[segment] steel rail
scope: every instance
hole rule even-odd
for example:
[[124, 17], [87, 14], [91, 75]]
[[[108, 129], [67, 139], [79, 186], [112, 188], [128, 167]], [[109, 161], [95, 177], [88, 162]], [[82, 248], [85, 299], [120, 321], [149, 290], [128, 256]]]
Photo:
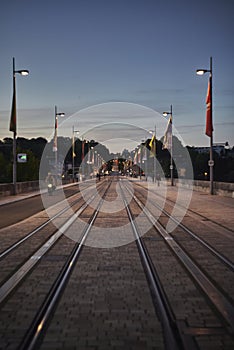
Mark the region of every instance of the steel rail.
[[213, 247], [203, 239], [196, 234], [183, 224], [176, 219], [176, 218], [172, 216], [159, 205], [155, 202], [154, 202], [150, 199], [148, 199], [149, 202], [156, 207], [164, 214], [168, 217], [186, 232], [204, 246], [217, 258], [230, 269], [233, 271], [234, 271], [234, 263], [229, 259], [219, 252]]
[[[130, 207], [126, 200], [126, 197], [123, 190], [121, 186], [120, 186], [124, 203], [134, 235], [135, 235], [137, 247], [141, 258], [142, 264], [146, 274], [150, 288], [151, 293], [154, 306], [157, 314], [158, 313], [163, 326], [164, 336], [165, 343], [168, 350], [176, 350], [185, 349], [179, 328], [178, 328], [170, 306], [167, 300], [165, 293], [163, 289], [159, 278], [149, 254], [143, 241], [140, 235], [136, 224], [134, 221]], [[195, 349], [193, 342], [189, 342], [190, 344], [190, 350]]]
[[[187, 209], [187, 211], [188, 211], [195, 215], [199, 216], [203, 219], [209, 220], [212, 223], [218, 226], [219, 226], [233, 234], [234, 232], [234, 230], [231, 229], [221, 224], [214, 220], [210, 219], [209, 219], [205, 216], [203, 214], [199, 213], [194, 210], [187, 208], [182, 205], [175, 202], [171, 199], [167, 198], [167, 202], [170, 202], [177, 205], [179, 207], [183, 209]], [[141, 188], [146, 190], [144, 186], [138, 183], [134, 182], [135, 185]], [[158, 196], [164, 199], [165, 198], [158, 193], [156, 194], [155, 191], [152, 191], [152, 193], [153, 193]], [[233, 208], [233, 206], [229, 206], [232, 208]], [[171, 204], [170, 204], [171, 206], [173, 205]], [[213, 202], [213, 199], [212, 200]]]
[[103, 203], [106, 194], [112, 182], [109, 182], [107, 187], [104, 193], [85, 228], [84, 228], [80, 242], [77, 242], [74, 247], [72, 252], [68, 258], [45, 300], [38, 313], [35, 317], [29, 329], [21, 343], [18, 350], [29, 350], [38, 349], [38, 345], [42, 340], [44, 334], [45, 334], [51, 315], [59, 301], [59, 300], [77, 261], [83, 248], [85, 242], [101, 207]]
[[96, 193], [88, 199], [86, 203], [85, 203], [79, 208], [77, 212], [72, 215], [51, 237], [35, 252], [29, 258], [6, 282], [0, 287], [0, 304], [26, 275], [37, 263], [43, 256], [57, 241], [66, 231], [73, 223], [77, 218], [87, 207], [93, 200], [98, 194]]
[[174, 239], [167, 231], [162, 225], [155, 221], [155, 219], [151, 213], [131, 191], [126, 187], [126, 188], [152, 224], [164, 239], [171, 249], [176, 255], [189, 273], [206, 296], [212, 304], [218, 313], [222, 318], [226, 326], [226, 328], [230, 333], [234, 333], [234, 307], [229, 301], [211, 281], [208, 277], [196, 264], [187, 254], [183, 249]]
[[[80, 197], [72, 202], [71, 204], [64, 208], [60, 211], [45, 222], [32, 231], [30, 232], [25, 236], [14, 243], [6, 249], [0, 253], [0, 260], [2, 259], [11, 252], [35, 234], [41, 230], [58, 217], [67, 211], [72, 207], [77, 204], [82, 200], [82, 197]], [[70, 196], [69, 198], [74, 196], [78, 194], [76, 192], [75, 194]], [[51, 207], [55, 207], [57, 204], [56, 202], [56, 204]], [[86, 188], [89, 190], [90, 188], [91, 187]]]

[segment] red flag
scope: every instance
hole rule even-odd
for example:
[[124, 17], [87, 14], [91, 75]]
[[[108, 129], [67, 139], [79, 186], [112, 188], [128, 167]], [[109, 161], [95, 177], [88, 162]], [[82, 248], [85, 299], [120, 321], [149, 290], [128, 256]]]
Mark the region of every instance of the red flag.
[[16, 135], [16, 100], [15, 85], [15, 81], [13, 84], [13, 92], [12, 107], [11, 114], [10, 125], [9, 130], [15, 133]]
[[207, 108], [206, 111], [206, 132], [205, 132], [207, 136], [211, 137], [212, 135], [213, 127], [212, 122], [212, 118], [211, 101], [211, 83], [209, 79], [207, 94], [206, 101]]

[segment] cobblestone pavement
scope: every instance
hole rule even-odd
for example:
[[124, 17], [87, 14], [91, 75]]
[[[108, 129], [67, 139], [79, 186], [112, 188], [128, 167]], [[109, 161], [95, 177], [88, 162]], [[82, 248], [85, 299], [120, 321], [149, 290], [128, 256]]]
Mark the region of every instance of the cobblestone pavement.
[[[40, 348], [45, 349], [96, 349], [100, 350], [111, 349], [164, 349], [165, 345], [162, 328], [155, 310], [148, 285], [135, 243], [135, 241], [121, 246], [109, 248], [97, 248], [90, 246], [85, 246], [55, 312]], [[233, 350], [233, 339], [222, 333], [222, 323], [216, 315], [210, 313], [210, 307], [186, 274], [176, 258], [172, 256], [170, 249], [165, 247], [161, 238], [153, 236], [150, 229], [145, 235], [145, 241], [163, 284], [174, 313], [178, 321], [184, 322], [189, 333], [194, 334], [198, 349], [205, 350]], [[234, 235], [233, 227], [234, 221], [233, 217], [234, 199], [197, 192], [193, 192], [188, 207], [192, 211], [190, 219], [185, 212], [184, 223], [192, 223], [201, 230], [203, 223], [211, 240], [220, 233], [224, 234], [226, 241], [230, 240], [229, 248], [233, 247]], [[28, 322], [33, 313], [34, 304], [42, 302], [45, 283], [42, 279], [54, 275], [60, 264], [60, 259], [55, 260], [47, 258], [43, 261], [45, 274], [41, 273], [41, 281], [32, 274], [31, 279], [31, 285], [26, 287], [27, 295], [21, 289], [18, 300], [14, 299], [11, 304], [1, 306], [0, 327], [0, 337], [4, 339], [4, 332], [14, 339], [18, 337], [16, 332], [23, 333], [23, 326], [18, 322], [17, 317]], [[122, 233], [124, 234], [126, 219], [123, 212], [105, 215], [101, 213], [96, 222], [97, 227], [108, 227], [123, 226]], [[176, 201], [178, 197], [178, 187], [168, 187], [165, 194], [169, 200]], [[159, 187], [152, 183], [147, 183], [148, 190], [153, 194], [164, 194], [163, 183]], [[6, 341], [0, 349], [16, 349], [16, 344], [13, 340], [10, 346]], [[181, 199], [179, 204], [183, 205], [183, 197], [188, 198], [187, 190], [183, 189], [180, 194]], [[15, 225], [4, 231], [13, 237]], [[16, 304], [22, 305], [22, 310], [15, 313]], [[4, 247], [9, 238], [1, 235]], [[232, 257], [232, 250], [227, 248], [226, 255]], [[110, 204], [117, 197], [112, 194], [109, 199]], [[30, 230], [33, 225], [33, 217], [29, 221]], [[146, 185], [145, 181], [141, 181], [140, 185]], [[9, 322], [6, 329], [6, 318]], [[142, 227], [145, 219], [142, 217]], [[67, 237], [67, 243], [70, 248], [70, 244]], [[65, 251], [60, 256], [64, 257]]]

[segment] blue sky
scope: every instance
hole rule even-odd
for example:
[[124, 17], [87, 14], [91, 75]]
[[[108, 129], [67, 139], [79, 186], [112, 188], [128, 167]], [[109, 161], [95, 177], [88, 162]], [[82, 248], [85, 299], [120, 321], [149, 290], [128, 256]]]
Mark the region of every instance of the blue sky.
[[[195, 75], [196, 68], [209, 68], [209, 57], [213, 56], [214, 142], [222, 142], [229, 141], [229, 145], [234, 146], [234, 79], [234, 52], [233, 47], [234, 25], [234, 2], [230, 0], [198, 0], [194, 1], [178, 0], [59, 0], [2, 0], [0, 7], [0, 43], [1, 47], [0, 64], [0, 138], [13, 135], [8, 131], [12, 94], [12, 56], [16, 61], [16, 69], [28, 69], [31, 74], [27, 77], [17, 76], [18, 136], [31, 138], [41, 136], [49, 139], [53, 133], [54, 119], [54, 106], [58, 105], [58, 110], [66, 113], [66, 117], [74, 116], [73, 123], [82, 133], [103, 122], [99, 115], [85, 113], [85, 119], [76, 114], [79, 110], [98, 104], [113, 102], [134, 103], [145, 106], [161, 113], [173, 106], [174, 124], [186, 145], [209, 146], [209, 138], [204, 134], [205, 126], [205, 100], [207, 88], [208, 74], [201, 77]], [[132, 116], [121, 115], [118, 122], [129, 123], [148, 130], [153, 129], [156, 122], [153, 116], [147, 115], [136, 119]], [[70, 136], [71, 130], [60, 126], [59, 135]], [[116, 123], [116, 116], [110, 114], [104, 122]], [[125, 144], [114, 145], [113, 151], [122, 150]]]

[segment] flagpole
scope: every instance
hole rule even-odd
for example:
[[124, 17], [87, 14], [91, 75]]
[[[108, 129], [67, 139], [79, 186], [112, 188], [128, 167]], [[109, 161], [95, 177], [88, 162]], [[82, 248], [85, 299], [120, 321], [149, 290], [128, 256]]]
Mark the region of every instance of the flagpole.
[[210, 158], [208, 163], [210, 170], [210, 194], [212, 195], [214, 194], [213, 185], [213, 169], [214, 165], [213, 154], [213, 118], [212, 113], [213, 115], [212, 96], [212, 57], [210, 57], [210, 68], [209, 70], [205, 69], [197, 69], [196, 73], [198, 74], [196, 75], [202, 75], [208, 72], [210, 73], [209, 77], [209, 81], [208, 88], [206, 104], [207, 104], [206, 117], [206, 135], [210, 137]]
[[[213, 195], [213, 169], [214, 165], [213, 156], [213, 128], [211, 127], [210, 145], [210, 159], [209, 163], [210, 171], [210, 194]], [[210, 105], [211, 121], [213, 121], [213, 117], [212, 115], [213, 111], [212, 104], [212, 57], [210, 57]]]
[[141, 181], [142, 171], [142, 146], [140, 143], [140, 179]]
[[[163, 116], [165, 117], [169, 115], [170, 115], [170, 118], [169, 118], [167, 127], [166, 132], [164, 136], [163, 147], [163, 149], [170, 149], [170, 172], [171, 182], [171, 186], [174, 186], [173, 171], [173, 121], [172, 104], [170, 107], [170, 112], [163, 112]], [[168, 139], [168, 134], [170, 134], [170, 139]]]
[[173, 173], [173, 124], [172, 109], [172, 104], [170, 110], [172, 129], [171, 140], [171, 151], [170, 149], [171, 157], [170, 167], [171, 177], [171, 186], [175, 185], [174, 184]]
[[64, 117], [65, 115], [65, 113], [63, 112], [58, 113], [57, 110], [57, 106], [55, 105], [55, 123], [54, 138], [54, 142], [53, 140], [54, 145], [55, 161], [55, 166], [56, 178], [56, 182], [57, 184], [58, 170], [58, 116]]
[[75, 130], [74, 125], [72, 128], [72, 178], [74, 183], [75, 175], [75, 156], [76, 158], [75, 149], [75, 133], [79, 133], [79, 130]]
[[17, 158], [16, 149], [16, 145], [17, 125], [16, 104], [16, 73], [20, 74], [25, 76], [29, 74], [29, 70], [15, 70], [15, 59], [13, 56], [13, 91], [12, 108], [11, 113], [10, 126], [9, 130], [13, 132], [13, 180], [12, 178], [13, 184], [13, 194], [16, 195], [17, 193], [17, 161], [16, 156]]
[[[17, 193], [17, 170], [16, 151], [16, 120], [15, 123], [15, 129], [13, 132], [13, 194], [16, 195]], [[13, 99], [15, 99], [13, 103], [14, 104], [15, 102], [15, 115], [16, 113], [16, 90], [15, 73], [15, 59], [13, 56]], [[13, 110], [12, 113], [14, 113]], [[15, 117], [16, 119], [16, 114]], [[13, 109], [13, 106], [12, 107]]]
[[72, 128], [72, 180], [74, 184], [74, 147], [75, 149], [74, 140], [74, 125]]
[[[57, 182], [58, 170], [58, 160], [57, 145], [57, 136], [56, 132], [57, 134], [58, 120], [57, 111], [57, 107], [55, 104], [55, 122], [54, 126], [55, 124], [54, 136], [56, 139], [56, 148], [54, 149], [55, 155], [55, 166], [56, 180]], [[55, 143], [55, 140], [54, 141]]]
[[154, 182], [156, 182], [156, 126], [155, 124], [154, 137], [155, 135], [154, 142], [154, 153], [155, 151], [154, 158]]

